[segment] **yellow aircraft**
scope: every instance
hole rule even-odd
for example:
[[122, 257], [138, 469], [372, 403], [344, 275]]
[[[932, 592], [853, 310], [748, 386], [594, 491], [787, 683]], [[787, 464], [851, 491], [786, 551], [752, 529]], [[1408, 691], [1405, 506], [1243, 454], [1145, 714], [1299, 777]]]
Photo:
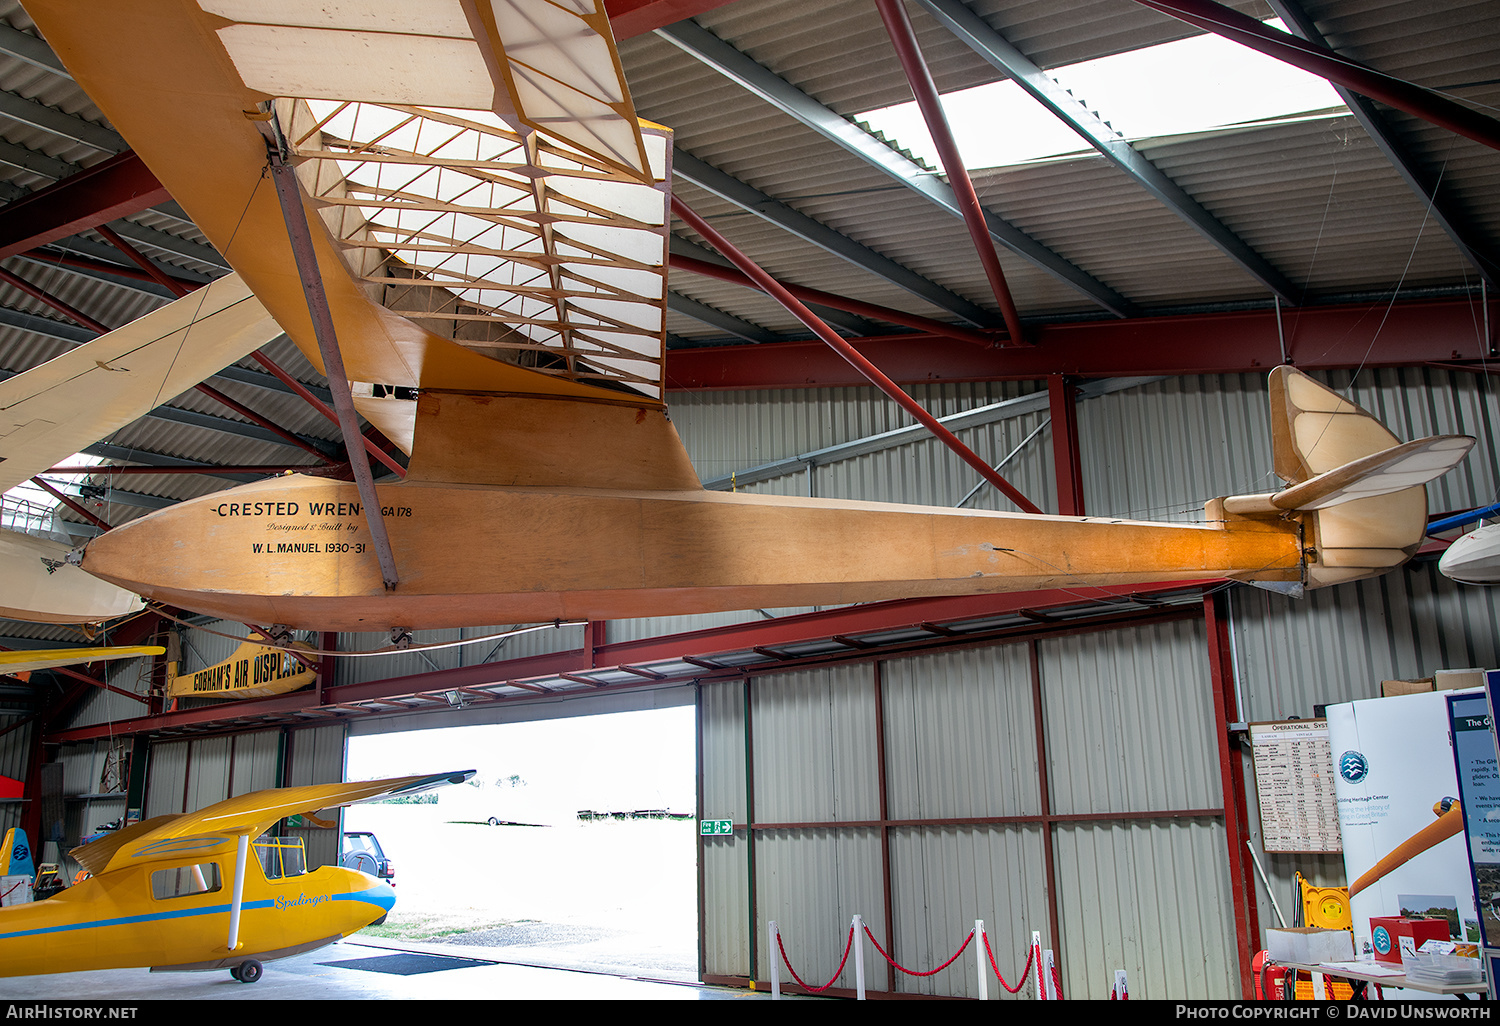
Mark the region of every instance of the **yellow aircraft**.
[[121, 658], [149, 657], [165, 654], [165, 646], [147, 646], [87, 647], [21, 651], [0, 651], [0, 674], [19, 675], [33, 671]]
[[129, 593], [243, 622], [346, 631], [618, 618], [1225, 576], [1297, 591], [1383, 573], [1413, 555], [1425, 535], [1425, 482], [1456, 465], [1473, 440], [1449, 435], [1402, 444], [1364, 411], [1290, 368], [1271, 378], [1276, 470], [1288, 488], [1209, 502], [1205, 524], [1159, 524], [704, 491], [665, 412], [663, 344], [671, 166], [670, 130], [637, 120], [599, 0], [350, 0], [332, 5], [273, 0], [23, 0], [30, 16], [74, 76], [314, 366], [327, 372], [350, 451], [358, 451], [356, 409], [411, 455], [405, 481], [376, 487], [367, 471], [352, 484], [294, 475], [251, 484], [163, 509], [89, 542], [80, 567]]
[[155, 971], [228, 970], [240, 982], [255, 982], [262, 974], [262, 962], [313, 950], [348, 935], [384, 916], [395, 903], [392, 887], [364, 873], [331, 865], [306, 873], [298, 860], [282, 858], [276, 845], [256, 842], [258, 858], [251, 855], [251, 842], [282, 818], [466, 781], [473, 770], [435, 775], [273, 789], [237, 796], [195, 812], [146, 819], [69, 853], [92, 876], [47, 900], [0, 909], [0, 977], [148, 966]]

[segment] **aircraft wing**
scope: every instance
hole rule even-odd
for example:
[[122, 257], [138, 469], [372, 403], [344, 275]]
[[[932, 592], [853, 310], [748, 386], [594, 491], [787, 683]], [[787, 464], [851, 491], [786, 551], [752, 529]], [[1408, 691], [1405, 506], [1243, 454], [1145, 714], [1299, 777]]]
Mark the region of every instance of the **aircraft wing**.
[[636, 120], [600, 0], [410, 0], [347, 0], [333, 5], [288, 0], [148, 0], [107, 6], [83, 0], [27, 0], [27, 11], [78, 81], [318, 369], [323, 366], [276, 191], [265, 178], [268, 139], [297, 169], [328, 306], [348, 376], [357, 384], [611, 400], [661, 407], [670, 133]]
[[192, 813], [156, 817], [138, 823], [68, 853], [93, 876], [131, 865], [232, 851], [240, 836], [256, 837], [281, 818], [368, 801], [393, 795], [417, 793], [448, 784], [461, 783], [474, 775], [474, 770], [438, 774], [271, 789], [236, 796]]
[[160, 655], [165, 653], [164, 646], [119, 646], [115, 647], [90, 647], [0, 652], [0, 673], [13, 674], [106, 660]]
[[0, 491], [16, 486], [105, 437], [279, 336], [281, 329], [236, 274], [231, 274], [34, 368], [0, 382]]

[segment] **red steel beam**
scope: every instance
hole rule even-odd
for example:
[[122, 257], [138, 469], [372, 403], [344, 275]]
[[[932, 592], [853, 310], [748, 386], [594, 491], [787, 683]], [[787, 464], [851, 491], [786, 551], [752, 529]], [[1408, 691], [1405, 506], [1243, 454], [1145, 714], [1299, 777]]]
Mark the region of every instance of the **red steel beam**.
[[[942, 338], [924, 338], [921, 347], [912, 346], [912, 336], [884, 336], [851, 341], [851, 345], [899, 383], [1044, 379], [1055, 373], [1086, 378], [1267, 372], [1282, 362], [1274, 310], [1084, 322], [1033, 326], [1030, 337], [1035, 347], [982, 350]], [[1304, 371], [1494, 360], [1491, 344], [1475, 330], [1484, 320], [1478, 304], [1463, 300], [1427, 300], [1395, 303], [1300, 308], [1295, 314], [1284, 313], [1289, 361]], [[669, 390], [835, 387], [868, 384], [848, 364], [817, 341], [669, 350], [665, 378]]]
[[282, 438], [289, 443], [304, 450], [328, 465], [337, 465], [341, 462], [324, 453], [295, 435], [206, 383], [200, 383], [195, 386], [197, 390], [260, 426]]
[[1259, 946], [1260, 932], [1256, 908], [1254, 871], [1246, 843], [1249, 836], [1243, 763], [1238, 747], [1231, 742], [1227, 727], [1235, 717], [1235, 680], [1229, 633], [1227, 594], [1221, 591], [1205, 595], [1203, 601], [1211, 675], [1215, 733], [1218, 751], [1228, 859], [1231, 872], [1231, 895], [1235, 921], [1239, 975], [1244, 1000], [1251, 1000], [1254, 994], [1252, 967], [1253, 953]]
[[604, 7], [609, 16], [613, 33], [617, 40], [627, 39], [725, 5], [733, 0], [605, 0]]
[[1258, 20], [1208, 0], [1136, 0], [1140, 4], [1236, 42], [1478, 142], [1493, 149], [1500, 149], [1500, 122], [1435, 92], [1393, 77], [1329, 49], [1262, 25]]
[[784, 306], [866, 379], [904, 409], [961, 459], [1004, 494], [1024, 512], [1037, 514], [1042, 511], [960, 440], [914, 399], [786, 290], [780, 283], [735, 247], [720, 233], [674, 196], [671, 200], [671, 210], [760, 287]]
[[[997, 346], [997, 338], [975, 329], [953, 325], [897, 310], [783, 282], [788, 292], [805, 303], [811, 303], [949, 338], [955, 339], [986, 348]], [[690, 257], [672, 254], [669, 261], [671, 269], [684, 270], [760, 291], [755, 282], [735, 269]]]
[[[87, 258], [66, 254], [49, 252], [41, 249], [31, 249], [22, 254], [26, 258], [113, 276], [130, 280], [148, 282], [159, 282], [159, 278], [146, 272]], [[190, 291], [202, 286], [199, 283], [173, 277], [171, 280], [177, 288], [166, 286], [176, 293], [178, 288]]]
[[1023, 342], [1020, 320], [973, 184], [953, 136], [936, 87], [916, 39], [914, 31], [902, 0], [875, 0], [877, 8], [900, 61], [939, 157], [993, 293], [1000, 307], [1011, 343], [1017, 345]]
[[112, 529], [109, 524], [89, 511], [70, 497], [55, 488], [40, 477], [32, 477], [31, 482], [49, 493], [73, 511], [101, 529], [107, 531]]
[[[314, 395], [299, 381], [282, 368], [262, 350], [256, 350], [249, 355], [285, 384], [320, 413], [335, 424], [339, 423], [338, 414]], [[363, 440], [363, 447], [366, 452], [375, 457], [399, 476], [405, 477], [406, 469], [369, 437], [361, 436]]]
[[[1083, 603], [1205, 587], [1217, 581], [1196, 580], [1174, 583], [889, 601], [632, 641], [608, 643], [593, 649], [583, 648], [338, 687], [324, 686], [321, 697], [308, 690], [273, 698], [236, 700], [230, 706], [218, 705], [47, 733], [46, 743], [66, 743], [218, 723], [236, 716], [293, 715], [331, 706], [381, 700], [420, 693], [504, 684], [536, 691], [529, 679], [670, 659], [700, 665], [690, 658], [826, 639], [836, 634], [891, 630], [909, 627], [920, 630], [923, 623], [988, 618], [1026, 610], [1077, 606]], [[775, 666], [723, 667], [721, 672], [773, 673]], [[941, 640], [963, 643], [966, 635]], [[848, 659], [859, 659], [861, 654], [850, 652]], [[994, 638], [968, 639], [986, 643]], [[117, 636], [116, 644], [131, 643]]]
[[168, 192], [132, 151], [127, 151], [0, 208], [0, 259], [77, 234], [170, 200]]
[[58, 298], [52, 295], [39, 287], [7, 270], [0, 268], [0, 281], [8, 284], [57, 311], [82, 326], [101, 335], [107, 333], [110, 329]]
[[192, 289], [180, 283], [166, 274], [163, 270], [107, 225], [101, 224], [94, 229], [134, 263], [154, 281], [171, 291], [179, 298], [188, 294]]

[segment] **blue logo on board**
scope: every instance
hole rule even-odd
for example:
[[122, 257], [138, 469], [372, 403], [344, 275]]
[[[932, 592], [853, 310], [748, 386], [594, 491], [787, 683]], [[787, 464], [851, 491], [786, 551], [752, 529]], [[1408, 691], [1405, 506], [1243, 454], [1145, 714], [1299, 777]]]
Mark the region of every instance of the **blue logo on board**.
[[1339, 770], [1342, 777], [1349, 783], [1359, 783], [1367, 776], [1369, 769], [1367, 760], [1360, 752], [1350, 750], [1342, 754], [1339, 760]]
[[1373, 943], [1376, 950], [1380, 955], [1388, 954], [1392, 948], [1390, 935], [1384, 926], [1376, 928], [1373, 932]]

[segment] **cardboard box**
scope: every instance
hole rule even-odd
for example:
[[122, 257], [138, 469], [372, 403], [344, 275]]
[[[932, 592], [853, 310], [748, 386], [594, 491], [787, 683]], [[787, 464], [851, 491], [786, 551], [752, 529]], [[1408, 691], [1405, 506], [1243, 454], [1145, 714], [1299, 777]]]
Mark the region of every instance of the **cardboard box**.
[[1289, 962], [1314, 964], [1327, 961], [1350, 961], [1354, 959], [1353, 941], [1349, 931], [1340, 929], [1331, 930], [1312, 927], [1297, 928], [1268, 928], [1267, 933], [1267, 952], [1273, 960], [1284, 963]]
[[1383, 680], [1381, 686], [1381, 697], [1390, 697], [1434, 691], [1434, 678], [1429, 678], [1402, 680]]
[[1370, 923], [1375, 959], [1378, 961], [1401, 964], [1401, 941], [1403, 937], [1411, 939], [1411, 947], [1418, 948], [1428, 940], [1450, 940], [1450, 924], [1446, 918], [1411, 919], [1400, 917], [1371, 917]]
[[1447, 669], [1434, 671], [1434, 690], [1440, 691], [1453, 690], [1481, 687], [1485, 686], [1485, 670], [1474, 668], [1472, 669]]

